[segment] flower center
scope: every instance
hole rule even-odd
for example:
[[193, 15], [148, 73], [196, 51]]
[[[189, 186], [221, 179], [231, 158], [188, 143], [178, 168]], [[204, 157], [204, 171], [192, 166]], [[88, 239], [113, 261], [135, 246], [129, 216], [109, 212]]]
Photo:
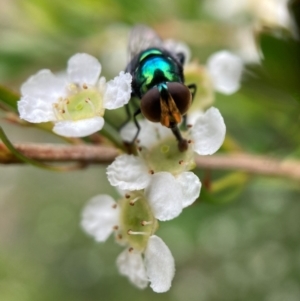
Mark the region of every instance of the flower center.
[[68, 86], [68, 92], [66, 98], [59, 98], [57, 102], [53, 104], [53, 108], [56, 116], [58, 120], [74, 120], [74, 121], [93, 117], [98, 116], [103, 116], [104, 112], [103, 101], [101, 93], [93, 87], [88, 87], [85, 83], [82, 87], [73, 83]]
[[121, 210], [120, 217], [121, 224], [120, 227], [121, 231], [120, 233], [122, 238], [127, 242], [129, 246], [139, 251], [143, 251], [147, 245], [148, 239], [158, 228], [158, 222], [154, 217], [150, 208], [142, 192], [136, 191], [134, 192], [130, 192], [130, 194], [120, 201], [120, 206]]
[[178, 150], [176, 138], [175, 140], [173, 136], [170, 136], [160, 141], [150, 149], [141, 149], [141, 154], [150, 170], [153, 170], [154, 172], [165, 171], [172, 173], [175, 176], [185, 171], [191, 170], [195, 167], [194, 154], [193, 147], [189, 146], [187, 151], [181, 152]]

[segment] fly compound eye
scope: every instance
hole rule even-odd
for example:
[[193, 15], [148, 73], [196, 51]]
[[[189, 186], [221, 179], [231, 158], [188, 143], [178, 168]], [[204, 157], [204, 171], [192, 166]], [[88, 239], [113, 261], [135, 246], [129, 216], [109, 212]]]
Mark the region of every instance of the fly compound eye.
[[172, 97], [181, 115], [184, 115], [188, 110], [191, 104], [192, 96], [190, 91], [187, 86], [177, 82], [171, 82], [167, 83], [168, 90]]
[[153, 87], [142, 97], [141, 102], [141, 106], [140, 106], [142, 114], [144, 115], [144, 117], [153, 122], [159, 122], [161, 117], [160, 96], [160, 94], [157, 88], [158, 87]]

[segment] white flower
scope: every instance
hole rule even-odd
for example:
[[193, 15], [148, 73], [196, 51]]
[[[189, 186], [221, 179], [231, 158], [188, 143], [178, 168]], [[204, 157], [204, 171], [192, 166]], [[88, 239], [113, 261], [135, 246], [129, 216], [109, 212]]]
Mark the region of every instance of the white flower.
[[223, 117], [218, 109], [214, 107], [212, 107], [205, 112], [198, 112], [196, 119], [194, 116], [194, 122], [189, 123], [192, 125], [191, 130], [191, 136], [193, 143], [194, 150], [197, 154], [202, 155], [211, 155], [217, 151], [220, 148], [224, 141], [226, 132], [226, 128]]
[[170, 251], [164, 242], [158, 237], [154, 233], [157, 228], [157, 222], [154, 218], [143, 195], [138, 192], [128, 195], [117, 203], [109, 195], [98, 195], [91, 199], [83, 211], [81, 224], [86, 233], [92, 236], [99, 242], [103, 242], [107, 239], [109, 235], [115, 232], [116, 241], [127, 247], [117, 258], [117, 264], [120, 274], [127, 276], [131, 282], [139, 288], [144, 289], [150, 281], [151, 288], [157, 293], [169, 291], [175, 272], [175, 266], [174, 259]]
[[[200, 155], [210, 155], [216, 152], [221, 146], [225, 138], [226, 128], [223, 117], [218, 109], [214, 107], [212, 107], [204, 112], [198, 110], [193, 116], [188, 115], [188, 124], [192, 126], [187, 134], [183, 133], [186, 139], [191, 139], [191, 147], [187, 152], [179, 153], [179, 156], [188, 156], [190, 149]], [[159, 123], [153, 123], [147, 120], [140, 120], [139, 122], [141, 129], [138, 137], [139, 145], [148, 149], [152, 148], [158, 144], [162, 148], [164, 141], [170, 137], [172, 137], [174, 142], [175, 139], [170, 130]], [[124, 141], [132, 141], [132, 140], [136, 133], [136, 127], [134, 123], [128, 123], [121, 131], [121, 136]], [[163, 152], [168, 150], [160, 150]], [[174, 164], [173, 160], [171, 163]]]
[[[108, 180], [112, 185], [124, 190], [144, 190], [146, 197], [155, 217], [159, 220], [164, 221], [172, 219], [178, 216], [184, 208], [192, 204], [199, 196], [201, 187], [201, 183], [195, 173], [188, 171], [195, 167], [194, 158], [194, 152], [201, 155], [209, 155], [214, 153], [219, 149], [223, 142], [225, 137], [226, 129], [223, 119], [218, 109], [212, 107], [204, 113], [199, 113], [196, 120], [191, 128], [187, 133], [183, 133], [184, 137], [190, 141], [188, 151], [182, 152], [178, 151], [176, 144], [176, 140], [170, 130], [157, 123], [153, 123], [147, 120], [139, 121], [141, 129], [138, 139], [139, 141], [139, 156], [127, 155], [118, 156], [112, 164], [108, 166], [107, 171]], [[136, 132], [135, 124], [131, 123], [122, 129], [121, 134], [123, 140], [131, 141]]]
[[232, 94], [236, 92], [240, 88], [240, 84], [243, 68], [243, 64], [242, 59], [228, 51], [224, 50], [215, 53], [208, 58], [207, 64], [207, 68], [209, 72], [215, 90], [224, 94]]
[[195, 83], [197, 87], [197, 91], [194, 97], [188, 112], [188, 117], [192, 113], [205, 109], [211, 106], [215, 99], [215, 91], [228, 95], [237, 92], [241, 85], [242, 74], [243, 70], [243, 62], [241, 58], [230, 52], [225, 50], [222, 50], [211, 55], [208, 59], [206, 65], [201, 65], [196, 61], [189, 62], [184, 67], [185, 84], [188, 86]]
[[[182, 209], [192, 204], [198, 197], [200, 193], [201, 185], [200, 181], [194, 173], [190, 172], [183, 172], [175, 176], [168, 172], [164, 171], [154, 172], [148, 169], [147, 162], [143, 159], [139, 157], [131, 155], [122, 155], [117, 157], [115, 161], [107, 167], [107, 174], [109, 182], [114, 186], [126, 191], [129, 190], [140, 190], [145, 189], [145, 195], [153, 213], [156, 219], [163, 221], [172, 219], [178, 216], [182, 211]], [[177, 162], [178, 167], [182, 165]]]
[[289, 13], [288, 8], [288, 0], [225, 0], [206, 0], [204, 3], [204, 9], [210, 14], [217, 18], [224, 20], [236, 21], [239, 22], [244, 20], [243, 16], [247, 16], [247, 20], [255, 21], [255, 22], [263, 25], [266, 27], [283, 26], [281, 27], [291, 28], [291, 22]]
[[89, 135], [102, 129], [104, 122], [103, 116], [105, 109], [116, 109], [128, 103], [131, 95], [131, 75], [127, 73], [122, 72], [112, 80], [106, 83], [105, 78], [99, 78], [101, 70], [101, 66], [97, 59], [85, 53], [79, 53], [71, 57], [68, 62], [67, 73], [67, 77], [56, 76], [49, 70], [42, 70], [32, 76], [22, 85], [21, 90], [22, 97], [18, 103], [18, 108], [21, 118], [33, 123], [47, 122], [51, 121], [55, 123], [53, 130], [57, 134], [68, 137], [81, 137]]

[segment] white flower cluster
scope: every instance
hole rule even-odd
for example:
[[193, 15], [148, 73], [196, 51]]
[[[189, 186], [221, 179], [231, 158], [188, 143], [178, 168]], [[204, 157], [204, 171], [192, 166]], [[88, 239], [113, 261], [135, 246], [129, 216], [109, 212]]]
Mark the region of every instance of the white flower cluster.
[[[86, 233], [94, 237], [97, 242], [103, 242], [114, 232], [116, 242], [126, 248], [117, 259], [117, 266], [121, 274], [127, 276], [132, 283], [142, 289], [149, 283], [154, 292], [165, 292], [169, 290], [175, 273], [174, 258], [166, 245], [155, 233], [158, 227], [158, 222], [170, 220], [178, 216], [184, 208], [191, 205], [200, 195], [201, 183], [198, 177], [191, 171], [195, 166], [195, 153], [199, 155], [210, 155], [216, 152], [224, 141], [226, 129], [223, 119], [218, 109], [212, 107], [205, 112], [198, 112], [188, 118], [188, 130], [182, 133], [189, 145], [187, 151], [179, 152], [176, 140], [169, 129], [159, 124], [144, 120], [139, 121], [141, 129], [138, 139], [137, 155], [119, 155], [107, 169], [108, 181], [119, 190], [123, 196], [117, 202], [107, 195], [99, 195], [91, 199], [83, 211], [81, 224]], [[42, 70], [27, 80], [21, 87], [22, 96], [18, 104], [20, 117], [30, 122], [36, 123], [49, 121], [54, 123], [53, 132], [68, 137], [82, 137], [98, 131], [103, 127], [104, 121], [103, 117], [105, 109], [116, 109], [128, 103], [131, 95], [131, 74], [121, 72], [114, 80], [107, 82], [103, 77], [99, 78], [101, 70], [101, 64], [92, 56], [83, 53], [72, 56], [68, 62], [67, 75], [58, 77], [47, 70]], [[240, 62], [226, 52], [209, 60], [208, 68], [212, 78], [216, 78], [216, 85], [227, 94], [238, 89], [241, 72]], [[120, 133], [123, 141], [131, 141], [137, 132], [134, 123], [128, 123]]]
[[[83, 228], [98, 241], [104, 241], [115, 228], [116, 234], [116, 241], [127, 247], [120, 255], [117, 260], [117, 265], [121, 274], [126, 275], [134, 285], [140, 288], [145, 288], [149, 280], [152, 289], [156, 292], [164, 292], [170, 289], [175, 270], [173, 256], [163, 241], [154, 235], [158, 221], [165, 221], [170, 220], [178, 216], [184, 208], [190, 205], [199, 197], [201, 186], [199, 178], [191, 170], [194, 166], [194, 152], [203, 155], [208, 155], [217, 151], [223, 142], [226, 129], [222, 116], [216, 108], [212, 108], [199, 116], [195, 122], [185, 134], [185, 138], [189, 140], [189, 147], [187, 151], [181, 152], [177, 149], [176, 141], [170, 131], [161, 125], [144, 120], [140, 121], [141, 131], [139, 135], [138, 150], [138, 156], [128, 155], [120, 155], [107, 169], [107, 176], [111, 184], [121, 190], [126, 192], [124, 197], [116, 204], [107, 196], [98, 196], [92, 199], [84, 210], [82, 224]], [[124, 140], [129, 140], [134, 136], [136, 129], [133, 122], [122, 129], [121, 135]]]
[[151, 288], [156, 292], [164, 292], [169, 290], [175, 271], [174, 259], [170, 251], [163, 241], [158, 236], [154, 235], [158, 225], [156, 220], [142, 192], [136, 191], [128, 194], [117, 203], [109, 195], [99, 195], [91, 199], [83, 211], [82, 224], [83, 229], [89, 234], [94, 237], [96, 241], [103, 242], [115, 231], [115, 241], [126, 248], [117, 258], [117, 266], [121, 274], [127, 276], [131, 282], [139, 288], [144, 289], [150, 281]]

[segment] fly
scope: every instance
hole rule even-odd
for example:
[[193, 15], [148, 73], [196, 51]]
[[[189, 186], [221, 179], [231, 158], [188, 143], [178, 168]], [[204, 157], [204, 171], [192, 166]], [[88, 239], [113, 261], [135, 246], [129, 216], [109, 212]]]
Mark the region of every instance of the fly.
[[[151, 29], [142, 25], [138, 25], [131, 31], [128, 44], [130, 59], [126, 69], [132, 76], [132, 97], [140, 98], [140, 104], [133, 116], [137, 131], [133, 141], [137, 138], [140, 130], [140, 126], [136, 118], [140, 113], [151, 122], [159, 122], [164, 126], [170, 128], [178, 141], [178, 147], [180, 151], [184, 151], [188, 149], [188, 144], [187, 140], [183, 138], [178, 127], [189, 108], [196, 91], [196, 85], [194, 84], [187, 86], [184, 83], [183, 66], [185, 58], [183, 53], [177, 53], [167, 49], [164, 45], [164, 43], [156, 33]], [[128, 105], [126, 107], [128, 118], [131, 117]]]

